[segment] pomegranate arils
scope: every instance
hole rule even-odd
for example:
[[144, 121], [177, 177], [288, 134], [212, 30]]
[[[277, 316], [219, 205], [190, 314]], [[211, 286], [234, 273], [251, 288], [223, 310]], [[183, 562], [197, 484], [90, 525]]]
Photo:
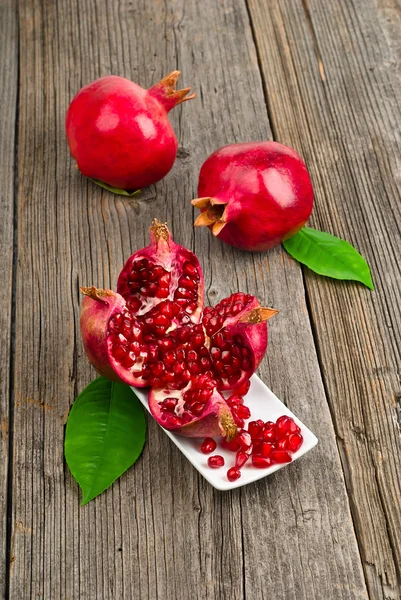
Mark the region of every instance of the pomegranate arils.
[[303, 436], [299, 433], [292, 433], [294, 434], [290, 434], [288, 438], [287, 449], [288, 450], [294, 453], [294, 452], [298, 451], [301, 446], [302, 446], [303, 440]]
[[224, 466], [225, 462], [224, 458], [219, 455], [215, 455], [208, 458], [208, 466], [211, 468], [219, 468], [223, 466]]
[[279, 464], [288, 463], [292, 461], [292, 459], [290, 455], [287, 451], [283, 450], [273, 450], [270, 456], [271, 461]]
[[248, 423], [248, 431], [252, 439], [252, 440], [256, 440], [260, 438], [261, 438], [263, 430], [263, 425], [260, 425], [257, 421], [253, 421]]
[[250, 454], [241, 450], [237, 452], [236, 457], [235, 467], [239, 469], [241, 469], [245, 464], [248, 461]]
[[230, 482], [233, 482], [237, 480], [241, 477], [241, 471], [236, 467], [231, 467], [227, 472], [227, 477]]
[[216, 449], [217, 445], [215, 440], [211, 438], [206, 438], [202, 443], [200, 449], [203, 454], [209, 454], [213, 452]]
[[252, 458], [252, 465], [257, 468], [266, 468], [271, 466], [272, 462], [271, 458], [267, 458], [260, 456], [253, 455]]
[[260, 454], [264, 457], [266, 458], [270, 456], [274, 448], [274, 445], [269, 442], [261, 442], [260, 447]]
[[289, 432], [291, 421], [289, 417], [284, 415], [278, 418], [275, 425], [275, 433], [277, 438], [281, 438], [286, 436]]

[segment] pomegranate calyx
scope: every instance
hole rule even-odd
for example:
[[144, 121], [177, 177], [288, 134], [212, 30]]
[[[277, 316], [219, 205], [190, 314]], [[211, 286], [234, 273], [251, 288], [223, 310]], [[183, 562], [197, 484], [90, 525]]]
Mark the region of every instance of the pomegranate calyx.
[[232, 441], [236, 436], [238, 431], [237, 425], [235, 423], [231, 412], [227, 410], [223, 412], [220, 416], [220, 423], [219, 423], [222, 433], [226, 440], [228, 442]]
[[98, 301], [108, 304], [107, 299], [108, 298], [115, 296], [115, 293], [110, 290], [98, 288], [94, 286], [88, 287], [84, 287], [80, 287], [80, 292], [86, 296]]
[[195, 99], [196, 93], [188, 95], [191, 90], [190, 86], [180, 90], [176, 90], [175, 87], [182, 72], [175, 70], [162, 79], [161, 81], [149, 89], [149, 93], [159, 100], [165, 107], [169, 111], [175, 106], [188, 100]]
[[161, 223], [156, 217], [152, 222], [150, 229], [151, 234], [153, 234], [156, 244], [161, 238], [168, 243], [170, 240], [170, 234], [166, 223]]
[[274, 316], [279, 313], [279, 310], [271, 308], [257, 307], [252, 309], [241, 317], [238, 321], [247, 324], [255, 324], [263, 322], [268, 320]]
[[225, 226], [227, 221], [227, 216], [225, 212], [227, 203], [217, 198], [207, 197], [195, 199], [191, 201], [192, 205], [201, 210], [201, 214], [196, 219], [194, 223], [194, 227], [201, 226], [207, 226], [211, 227], [212, 232], [216, 237]]

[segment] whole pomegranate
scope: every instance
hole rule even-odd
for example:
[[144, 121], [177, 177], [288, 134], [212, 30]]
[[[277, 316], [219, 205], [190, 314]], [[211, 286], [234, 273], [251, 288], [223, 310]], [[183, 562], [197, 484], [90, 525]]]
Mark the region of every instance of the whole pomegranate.
[[313, 188], [306, 166], [298, 154], [292, 149], [276, 142], [265, 141], [228, 145], [217, 150], [205, 161], [200, 170], [198, 189], [199, 198], [191, 201], [193, 205], [202, 211], [195, 222], [195, 226], [208, 226], [222, 241], [242, 249], [252, 251], [261, 251], [271, 248], [299, 231], [310, 216], [313, 205]]
[[130, 80], [116, 76], [108, 76], [102, 77], [83, 87], [73, 99], [68, 109], [66, 119], [66, 130], [70, 151], [83, 175], [106, 183], [111, 186], [125, 190], [136, 190], [161, 180], [170, 170], [175, 160], [178, 146], [176, 137], [168, 119], [168, 112], [177, 105], [193, 98], [196, 94], [188, 95], [190, 88], [175, 91], [175, 86], [180, 75], [180, 71], [174, 71], [147, 91]]
[[80, 288], [84, 295], [81, 314], [81, 330], [85, 349], [90, 361], [103, 376], [135, 386], [153, 388], [149, 398], [151, 412], [162, 426], [188, 436], [225, 435], [230, 439], [236, 432], [237, 404], [229, 407], [219, 390], [237, 389], [246, 392], [249, 379], [258, 366], [267, 348], [267, 320], [278, 311], [262, 307], [254, 296], [237, 292], [214, 307], [203, 308], [203, 278], [198, 259], [192, 252], [174, 243], [166, 226], [155, 220], [151, 228], [151, 244], [129, 257], [118, 280], [117, 292], [92, 288]]

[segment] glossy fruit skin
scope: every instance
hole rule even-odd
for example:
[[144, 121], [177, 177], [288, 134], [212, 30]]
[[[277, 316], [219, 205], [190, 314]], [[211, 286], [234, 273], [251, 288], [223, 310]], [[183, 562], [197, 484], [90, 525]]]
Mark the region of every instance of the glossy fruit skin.
[[187, 96], [189, 88], [175, 92], [174, 87], [179, 75], [179, 71], [175, 71], [147, 91], [128, 79], [112, 75], [102, 77], [83, 87], [75, 96], [68, 109], [66, 119], [66, 132], [70, 151], [83, 175], [100, 180], [113, 187], [128, 190], [140, 189], [162, 179], [170, 170], [175, 160], [178, 146], [177, 139], [168, 119], [168, 112], [177, 104], [194, 96]]
[[[217, 216], [217, 226], [205, 222], [195, 224], [209, 225], [215, 235], [224, 242], [242, 249], [252, 251], [263, 251], [275, 246], [301, 229], [308, 219], [312, 211], [314, 194], [309, 174], [304, 163], [298, 154], [292, 149], [276, 142], [265, 141], [229, 145], [216, 150], [203, 164], [200, 171], [198, 189], [198, 199], [192, 202], [204, 212], [208, 210], [213, 219]], [[209, 199], [210, 203], [202, 207], [201, 199]]]

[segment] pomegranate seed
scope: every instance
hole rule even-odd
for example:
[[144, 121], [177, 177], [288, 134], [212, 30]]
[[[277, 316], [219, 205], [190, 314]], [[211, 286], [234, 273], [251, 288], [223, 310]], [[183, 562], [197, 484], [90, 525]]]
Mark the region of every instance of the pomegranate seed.
[[280, 438], [276, 445], [278, 450], [289, 450], [288, 443], [288, 439], [286, 438]]
[[272, 462], [270, 458], [265, 457], [261, 456], [257, 456], [253, 455], [252, 458], [252, 465], [257, 468], [266, 468], [270, 466], [271, 466]]
[[254, 440], [261, 438], [263, 430], [261, 426], [255, 421], [250, 421], [248, 425], [248, 431], [253, 441]]
[[237, 467], [239, 469], [243, 467], [248, 460], [249, 458], [249, 453], [247, 453], [241, 450], [237, 452], [236, 457], [235, 467]]
[[164, 356], [164, 362], [167, 366], [171, 366], [175, 365], [177, 358], [175, 352], [166, 352], [166, 354]]
[[204, 405], [199, 402], [197, 402], [193, 404], [191, 408], [191, 412], [197, 417], [201, 415], [204, 409]]
[[155, 295], [156, 298], [167, 298], [169, 294], [169, 289], [166, 287], [159, 287], [156, 292]]
[[263, 442], [259, 440], [255, 440], [253, 443], [252, 450], [252, 454], [255, 455], [259, 455], [261, 454], [261, 450], [262, 444]]
[[252, 444], [252, 439], [249, 433], [245, 431], [241, 431], [238, 436], [238, 441], [241, 447], [241, 448], [246, 449], [250, 448]]
[[215, 455], [208, 458], [208, 466], [211, 468], [219, 468], [223, 466], [224, 466], [225, 462], [224, 458], [219, 455]]
[[231, 363], [232, 359], [231, 353], [228, 351], [224, 351], [222, 352], [222, 356], [221, 358], [222, 362], [226, 364]]
[[230, 405], [233, 404], [242, 405], [244, 401], [242, 397], [240, 395], [234, 394], [227, 399], [227, 403]]
[[233, 482], [237, 480], [241, 477], [241, 472], [238, 468], [234, 467], [231, 467], [227, 472], [227, 477], [230, 482]]
[[155, 317], [154, 322], [156, 325], [165, 326], [169, 325], [170, 324], [170, 320], [165, 314], [161, 313]]
[[301, 430], [299, 426], [294, 422], [292, 418], [288, 418], [290, 419], [288, 434], [295, 433], [299, 433]]
[[168, 411], [174, 411], [178, 401], [178, 399], [172, 397], [168, 397], [161, 403], [164, 408]]
[[274, 442], [276, 439], [275, 431], [273, 430], [264, 430], [262, 434], [262, 439], [265, 441]]
[[274, 449], [274, 445], [269, 442], [262, 442], [260, 448], [260, 452], [262, 456], [262, 457], [266, 458], [270, 456], [271, 453]]
[[203, 454], [209, 454], [213, 452], [216, 448], [217, 446], [216, 441], [212, 438], [206, 438], [202, 443], [200, 449]]
[[198, 275], [197, 267], [192, 263], [188, 261], [185, 261], [183, 265], [183, 273], [185, 274], [193, 277]]
[[237, 437], [234, 438], [234, 439], [229, 442], [228, 442], [225, 440], [222, 441], [222, 443], [223, 447], [233, 452], [237, 452], [240, 448], [241, 447]]
[[303, 436], [299, 433], [292, 433], [294, 434], [290, 434], [287, 441], [288, 441], [288, 448], [286, 448], [292, 452], [296, 452], [302, 446], [303, 440]]
[[251, 414], [250, 410], [247, 406], [243, 405], [239, 407], [238, 412], [238, 416], [246, 420], [250, 418]]
[[284, 415], [277, 419], [275, 426], [275, 431], [277, 438], [281, 438], [286, 436], [289, 431], [291, 422], [288, 416]]
[[272, 462], [275, 463], [281, 464], [288, 463], [292, 461], [292, 459], [288, 452], [284, 450], [273, 450], [270, 456]]

